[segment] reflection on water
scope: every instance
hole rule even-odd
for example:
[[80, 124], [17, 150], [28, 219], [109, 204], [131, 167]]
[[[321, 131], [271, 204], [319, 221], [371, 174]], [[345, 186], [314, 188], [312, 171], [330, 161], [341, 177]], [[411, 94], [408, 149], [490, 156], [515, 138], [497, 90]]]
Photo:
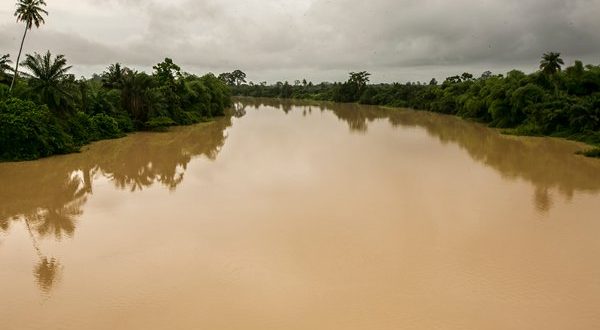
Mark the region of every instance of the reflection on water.
[[[599, 264], [595, 260], [600, 247], [594, 235], [596, 228], [594, 200], [600, 192], [600, 161], [575, 155], [579, 145], [555, 139], [507, 137], [483, 126], [453, 117], [421, 112], [346, 104], [297, 102], [262, 99], [238, 99], [231, 116], [195, 126], [176, 128], [166, 133], [138, 133], [119, 140], [97, 142], [81, 153], [28, 162], [0, 164], [0, 252], [30, 250], [33, 260], [17, 260], [0, 271], [0, 295], [25, 273], [17, 268], [27, 262], [28, 286], [33, 281], [50, 306], [46, 311], [25, 298], [19, 302], [46, 316], [34, 327], [25, 308], [13, 308], [7, 313], [23, 312], [0, 326], [18, 329], [46, 327], [59, 314], [68, 313], [80, 323], [64, 324], [64, 328], [166, 328], [172, 320], [178, 328], [241, 328], [245, 329], [314, 328], [366, 329], [371, 328], [515, 328], [561, 328], [564, 323], [541, 320], [540, 315], [556, 317], [563, 321], [597, 308]], [[598, 317], [586, 314], [574, 328], [587, 328]], [[514, 316], [521, 324], [489, 322]], [[536, 316], [528, 323], [524, 321], [529, 306]], [[2, 238], [17, 236], [23, 237], [3, 246]], [[6, 295], [19, 300], [22, 287]], [[450, 321], [433, 323], [431, 314]], [[488, 303], [490, 312], [478, 310]]]
[[364, 134], [368, 132], [369, 123], [379, 120], [386, 120], [394, 127], [425, 129], [428, 135], [437, 139], [444, 144], [452, 143], [467, 151], [470, 157], [497, 171], [505, 178], [525, 180], [535, 185], [536, 189], [533, 199], [537, 208], [542, 211], [548, 211], [552, 205], [551, 189], [557, 189], [564, 197], [571, 198], [576, 191], [600, 192], [600, 161], [575, 155], [576, 147], [570, 142], [545, 138], [527, 138], [501, 135], [495, 130], [456, 117], [420, 111], [403, 110], [353, 104], [315, 103], [300, 101], [244, 98], [242, 103], [255, 105], [253, 107], [267, 106], [281, 109], [287, 114], [294, 104], [311, 114], [314, 107], [322, 111], [332, 111], [341, 121], [346, 122], [350, 130], [355, 133]]
[[[57, 241], [73, 237], [78, 219], [82, 214], [83, 207], [93, 192], [93, 177], [100, 176], [109, 179], [116, 188], [133, 192], [142, 190], [155, 184], [159, 184], [170, 190], [175, 190], [183, 180], [187, 165], [193, 157], [203, 156], [214, 161], [226, 140], [225, 130], [231, 125], [231, 118], [220, 118], [213, 122], [190, 127], [175, 128], [168, 133], [138, 133], [119, 140], [98, 142], [80, 154], [67, 155], [30, 162], [0, 164], [0, 181], [3, 187], [0, 191], [0, 230], [7, 231], [13, 221], [24, 221], [32, 239], [32, 243], [40, 260], [34, 271], [34, 275], [42, 292], [48, 293], [56, 280], [56, 275], [60, 267], [59, 261], [44, 255], [38, 246], [37, 239], [52, 238]], [[237, 106], [232, 110], [235, 117], [243, 116], [244, 112], [243, 107]]]

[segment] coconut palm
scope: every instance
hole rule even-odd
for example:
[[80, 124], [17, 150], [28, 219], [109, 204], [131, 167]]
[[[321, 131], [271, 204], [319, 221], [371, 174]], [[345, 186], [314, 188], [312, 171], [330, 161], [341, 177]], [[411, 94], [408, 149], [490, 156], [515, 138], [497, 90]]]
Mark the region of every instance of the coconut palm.
[[9, 64], [13, 62], [11, 61], [8, 54], [0, 56], [0, 83], [2, 83], [8, 80], [10, 76], [6, 73], [8, 72], [12, 72], [13, 70], [12, 66]]
[[13, 71], [13, 69], [11, 65], [9, 64], [13, 62], [10, 60], [10, 56], [11, 55], [8, 54], [0, 56], [0, 74], [3, 74], [7, 72], [5, 71]]
[[145, 122], [148, 118], [148, 100], [152, 95], [151, 86], [152, 88], [152, 78], [146, 74], [130, 71], [124, 74], [122, 78], [122, 85], [121, 98], [124, 109], [129, 112], [134, 121]]
[[107, 69], [107, 71], [102, 74], [102, 82], [104, 87], [111, 89], [115, 88], [118, 89], [122, 88], [123, 76], [130, 71], [128, 68], [123, 68], [119, 62], [115, 64], [111, 64]]
[[540, 68], [545, 74], [552, 75], [557, 72], [561, 71], [561, 67], [564, 63], [560, 53], [550, 52], [543, 54], [542, 59], [540, 63]]
[[28, 30], [32, 29], [33, 25], [39, 28], [39, 26], [45, 23], [42, 14], [48, 15], [48, 12], [42, 7], [47, 5], [44, 0], [17, 0], [17, 9], [14, 14], [17, 18], [17, 22], [25, 22], [25, 29], [20, 47], [12, 82], [10, 87], [10, 91], [13, 88], [18, 75], [18, 67], [24, 43]]
[[31, 78], [30, 83], [31, 89], [40, 95], [41, 101], [45, 103], [51, 108], [55, 109], [64, 104], [65, 99], [71, 97], [67, 91], [66, 86], [67, 77], [69, 77], [68, 72], [72, 66], [67, 66], [67, 62], [64, 55], [59, 55], [53, 58], [49, 51], [43, 56], [37, 53], [33, 55], [27, 54], [25, 59], [21, 64], [30, 71]]

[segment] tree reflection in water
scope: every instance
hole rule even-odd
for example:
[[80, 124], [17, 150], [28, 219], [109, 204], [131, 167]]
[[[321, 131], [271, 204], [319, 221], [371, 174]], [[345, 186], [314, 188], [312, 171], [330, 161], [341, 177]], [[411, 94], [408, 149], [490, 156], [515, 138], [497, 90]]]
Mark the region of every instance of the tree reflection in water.
[[232, 117], [243, 117], [248, 108], [272, 107], [285, 112], [300, 111], [307, 116], [315, 113], [329, 111], [346, 124], [353, 133], [365, 134], [373, 121], [386, 121], [394, 127], [417, 128], [445, 144], [455, 144], [464, 150], [471, 158], [500, 173], [506, 179], [527, 181], [535, 187], [532, 203], [541, 212], [548, 212], [552, 207], [554, 190], [570, 199], [576, 192], [600, 192], [600, 162], [566, 153], [561, 143], [550, 143], [545, 139], [526, 139], [500, 135], [494, 130], [450, 116], [406, 110], [388, 110], [377, 107], [350, 104], [314, 103], [258, 99], [240, 99], [231, 111], [230, 116], [205, 124], [174, 129], [168, 133], [139, 133], [122, 139], [97, 143], [81, 154], [66, 155], [32, 162], [0, 164], [0, 231], [7, 232], [13, 222], [22, 221], [26, 225], [39, 260], [34, 269], [34, 277], [42, 292], [49, 293], [60, 277], [62, 267], [59, 259], [45, 255], [39, 247], [38, 240], [51, 239], [58, 241], [75, 235], [76, 227], [84, 206], [93, 191], [94, 178], [99, 176], [109, 179], [117, 188], [134, 192], [157, 184], [174, 191], [183, 181], [188, 165], [193, 158], [203, 156], [214, 161], [225, 143], [227, 130], [232, 124]]
[[554, 189], [570, 201], [575, 192], [600, 192], [600, 161], [575, 155], [565, 149], [565, 144], [560, 141], [549, 143], [547, 138], [524, 138], [502, 135], [497, 131], [457, 117], [421, 111], [382, 108], [377, 106], [368, 106], [355, 104], [319, 103], [309, 101], [239, 98], [240, 103], [257, 107], [266, 106], [278, 109], [289, 109], [296, 106], [298, 112], [318, 106], [322, 111], [330, 111], [341, 121], [345, 122], [352, 133], [365, 134], [368, 130], [369, 124], [378, 120], [388, 121], [393, 127], [415, 128], [422, 129], [430, 136], [437, 139], [444, 144], [455, 144], [468, 153], [471, 158], [498, 172], [505, 178], [513, 180], [521, 179], [531, 183], [536, 188], [532, 200], [537, 210], [541, 212], [547, 212], [551, 209], [553, 202], [551, 190]]
[[53, 286], [57, 283], [62, 266], [57, 258], [45, 256], [37, 242], [42, 239], [52, 239], [58, 241], [74, 236], [78, 219], [82, 214], [83, 207], [93, 192], [94, 177], [99, 175], [109, 179], [117, 188], [132, 191], [140, 191], [155, 184], [159, 184], [170, 190], [175, 190], [184, 179], [184, 173], [190, 161], [195, 157], [204, 156], [212, 161], [216, 158], [226, 140], [225, 130], [232, 125], [231, 116], [242, 117], [246, 108], [239, 106], [233, 109], [230, 116], [220, 118], [213, 122], [194, 126], [175, 128], [167, 133], [140, 133], [118, 140], [98, 142], [82, 153], [55, 157], [32, 162], [0, 164], [0, 181], [3, 187], [0, 191], [0, 230], [6, 232], [15, 221], [23, 221], [27, 229], [39, 261], [32, 272], [40, 289], [44, 294], [49, 294]]

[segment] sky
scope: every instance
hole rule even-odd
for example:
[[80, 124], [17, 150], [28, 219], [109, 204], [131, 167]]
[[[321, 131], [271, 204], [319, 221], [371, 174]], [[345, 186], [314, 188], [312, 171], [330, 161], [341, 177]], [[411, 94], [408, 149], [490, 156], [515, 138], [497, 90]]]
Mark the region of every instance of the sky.
[[[49, 13], [44, 26], [29, 32], [24, 48], [25, 53], [50, 51], [54, 54], [64, 54], [78, 77], [102, 71], [111, 63], [120, 62], [138, 70], [151, 71], [152, 65], [169, 56], [186, 71], [198, 74], [209, 72], [218, 73], [240, 69], [248, 73], [248, 79], [257, 82], [292, 81], [305, 78], [313, 82], [346, 80], [349, 71], [371, 71], [373, 82], [429, 81], [433, 77], [440, 79], [465, 72], [478, 75], [487, 70], [502, 74], [514, 68], [527, 72], [535, 71], [544, 52], [560, 51], [568, 66], [577, 58], [591, 64], [600, 65], [600, 0], [170, 0], [46, 0]], [[10, 53], [15, 60], [24, 28], [14, 17], [15, 0], [0, 0], [0, 53]]]

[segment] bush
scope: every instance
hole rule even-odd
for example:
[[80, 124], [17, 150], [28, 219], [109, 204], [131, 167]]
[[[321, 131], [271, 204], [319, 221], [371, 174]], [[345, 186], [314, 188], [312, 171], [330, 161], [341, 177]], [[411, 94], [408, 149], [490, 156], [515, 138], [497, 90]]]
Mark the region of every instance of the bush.
[[107, 139], [116, 138], [120, 137], [124, 135], [119, 128], [117, 121], [113, 118], [105, 114], [97, 114], [91, 117], [91, 126], [93, 130], [95, 139]]
[[10, 98], [4, 101], [0, 101], [0, 160], [26, 160], [76, 151], [76, 148], [71, 137], [63, 131], [61, 127], [57, 124], [46, 106], [41, 106], [29, 101], [25, 101], [14, 98]]
[[96, 139], [94, 133], [92, 129], [92, 124], [89, 116], [82, 112], [76, 112], [76, 113], [68, 117], [63, 124], [64, 131], [68, 133], [72, 138], [75, 144], [80, 145], [80, 146], [88, 143]]

